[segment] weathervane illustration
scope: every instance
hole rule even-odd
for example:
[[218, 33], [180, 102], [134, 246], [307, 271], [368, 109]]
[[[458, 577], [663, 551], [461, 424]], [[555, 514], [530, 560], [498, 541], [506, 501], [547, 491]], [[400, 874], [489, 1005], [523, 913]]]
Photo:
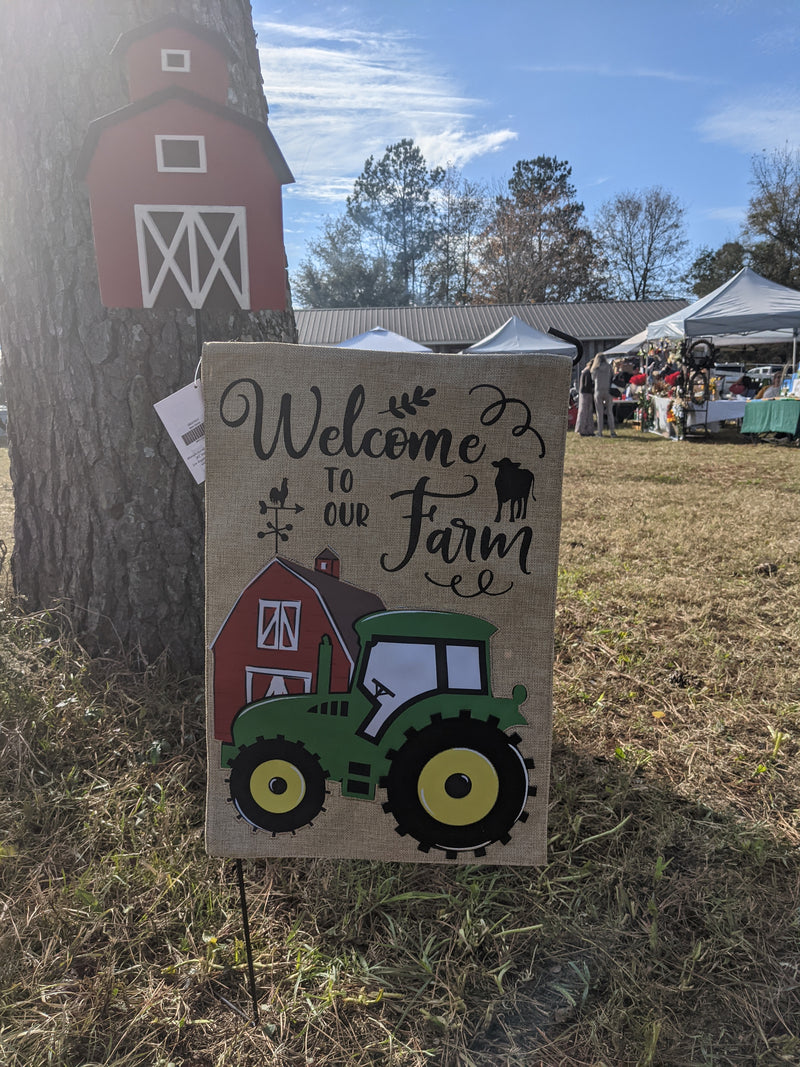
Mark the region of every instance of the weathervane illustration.
[[267, 522], [266, 530], [259, 531], [257, 536], [261, 539], [273, 535], [275, 539], [275, 552], [277, 556], [280, 543], [288, 541], [288, 534], [293, 528], [293, 524], [289, 523], [282, 525], [279, 512], [284, 511], [292, 512], [296, 515], [305, 509], [299, 504], [287, 505], [286, 501], [288, 494], [288, 479], [284, 475], [280, 487], [271, 487], [269, 494], [269, 503], [263, 500], [259, 500], [260, 515], [273, 514], [273, 519]]

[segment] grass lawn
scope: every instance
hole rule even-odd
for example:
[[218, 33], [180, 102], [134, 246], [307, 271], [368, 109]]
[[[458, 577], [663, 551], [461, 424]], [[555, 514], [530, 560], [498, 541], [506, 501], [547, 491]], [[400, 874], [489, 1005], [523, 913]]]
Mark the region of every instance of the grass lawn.
[[[440, 1065], [455, 1067], [800, 1064], [800, 449], [744, 443], [734, 432], [677, 443], [623, 429], [618, 439], [568, 438], [556, 636], [555, 707], [548, 866], [539, 868], [461, 867], [294, 860], [245, 864], [261, 1011], [261, 1027], [251, 1025], [238, 897], [232, 866], [203, 853], [204, 754], [202, 681], [171, 677], [160, 664], [142, 675], [118, 663], [87, 660], [45, 617], [21, 618], [9, 600], [0, 609], [0, 1059], [4, 1067], [139, 1067]], [[7, 465], [0, 468], [0, 536], [10, 545]]]

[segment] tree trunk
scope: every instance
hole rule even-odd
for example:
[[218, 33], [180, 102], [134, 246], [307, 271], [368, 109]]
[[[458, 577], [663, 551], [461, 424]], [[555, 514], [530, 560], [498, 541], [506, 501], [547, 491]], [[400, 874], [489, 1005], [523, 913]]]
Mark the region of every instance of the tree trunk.
[[[177, 666], [196, 670], [203, 661], [203, 492], [181, 461], [151, 405], [192, 380], [197, 362], [194, 312], [108, 310], [100, 304], [87, 191], [75, 175], [76, 159], [90, 121], [129, 102], [125, 82], [110, 51], [120, 33], [168, 13], [179, 13], [225, 34], [241, 60], [231, 65], [232, 106], [259, 120], [267, 117], [249, 0], [4, 0], [0, 7], [0, 60], [4, 83], [0, 125], [3, 165], [0, 171], [0, 331], [9, 415], [9, 440], [15, 503], [15, 542], [12, 565], [16, 588], [32, 611], [60, 603], [92, 647], [137, 650], [149, 661], [167, 648]], [[202, 314], [205, 339], [241, 338], [296, 341], [292, 310], [285, 313]]]

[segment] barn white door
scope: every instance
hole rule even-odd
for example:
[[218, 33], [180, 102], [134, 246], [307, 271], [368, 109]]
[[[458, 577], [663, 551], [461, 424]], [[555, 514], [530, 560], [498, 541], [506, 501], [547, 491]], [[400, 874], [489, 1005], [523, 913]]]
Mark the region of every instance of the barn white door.
[[288, 669], [246, 666], [245, 670], [246, 680], [246, 699], [248, 703], [268, 697], [282, 695], [297, 695], [311, 692], [312, 673]]
[[250, 308], [246, 234], [246, 213], [244, 207], [217, 207], [158, 205], [135, 205], [136, 230], [143, 303], [144, 308], [187, 306], [194, 308]]

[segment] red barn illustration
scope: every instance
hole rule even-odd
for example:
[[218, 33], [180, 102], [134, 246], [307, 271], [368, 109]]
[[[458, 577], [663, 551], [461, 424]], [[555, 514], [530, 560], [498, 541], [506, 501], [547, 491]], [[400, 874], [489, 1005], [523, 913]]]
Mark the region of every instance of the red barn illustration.
[[275, 556], [241, 593], [210, 646], [213, 654], [213, 684], [216, 738], [231, 741], [231, 721], [245, 704], [270, 696], [317, 691], [317, 664], [320, 640], [326, 634], [332, 644], [331, 691], [347, 692], [359, 649], [353, 624], [358, 618], [386, 608], [378, 596], [339, 580], [339, 557], [328, 548], [316, 557], [314, 570]]
[[91, 122], [79, 159], [79, 172], [88, 185], [102, 302], [105, 306], [139, 308], [286, 309], [287, 286], [282, 216], [282, 186], [295, 181], [268, 126], [228, 106], [228, 63], [236, 58], [228, 41], [221, 34], [174, 14], [145, 24], [122, 35], [111, 52], [126, 65], [131, 103]]

